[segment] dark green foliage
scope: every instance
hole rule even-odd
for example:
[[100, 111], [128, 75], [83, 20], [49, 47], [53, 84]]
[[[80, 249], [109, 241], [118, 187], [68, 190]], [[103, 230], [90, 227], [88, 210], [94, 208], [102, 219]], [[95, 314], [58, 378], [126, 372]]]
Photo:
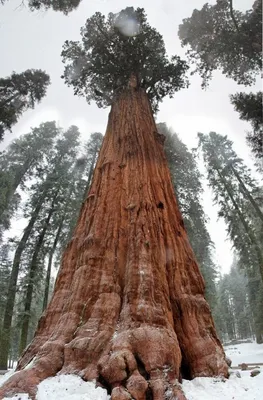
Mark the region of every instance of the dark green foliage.
[[[35, 128], [28, 134], [12, 142], [7, 151], [2, 154], [3, 173], [10, 171], [12, 187], [14, 192], [14, 183], [26, 191], [27, 199], [19, 213], [29, 220], [20, 240], [13, 240], [15, 251], [13, 263], [2, 271], [0, 266], [0, 276], [5, 284], [5, 289], [2, 310], [0, 304], [1, 326], [2, 335], [0, 339], [0, 369], [7, 368], [8, 348], [10, 357], [16, 357], [19, 350], [17, 344], [20, 339], [20, 351], [32, 336], [38, 319], [43, 309], [43, 297], [47, 305], [52, 279], [54, 262], [59, 263], [62, 252], [69, 240], [77, 220], [80, 208], [90, 186], [92, 175], [102, 140], [102, 135], [98, 133], [92, 133], [89, 141], [80, 148], [78, 127], [73, 126], [63, 133], [62, 129], [57, 128], [54, 122], [46, 122]], [[8, 204], [14, 202], [14, 194]]]
[[179, 36], [183, 46], [189, 46], [188, 54], [190, 62], [195, 65], [196, 69], [203, 79], [203, 86], [206, 86], [214, 70], [220, 69], [226, 76], [232, 78], [239, 84], [250, 85], [254, 83], [256, 75], [260, 73], [262, 65], [261, 52], [262, 54], [262, 5], [260, 0], [255, 1], [252, 9], [244, 12], [233, 10], [232, 0], [217, 0], [215, 5], [206, 3], [201, 10], [195, 9], [191, 17], [184, 19], [179, 28]]
[[71, 237], [76, 224], [83, 201], [85, 201], [91, 182], [98, 155], [102, 142], [103, 137], [101, 133], [97, 132], [91, 134], [90, 139], [84, 144], [81, 156], [76, 161], [75, 167], [72, 172], [71, 181], [72, 182], [67, 189], [71, 192], [65, 195], [66, 205], [63, 210], [63, 227], [58, 246], [58, 259], [61, 257], [62, 253]]
[[[10, 227], [10, 219], [13, 214], [17, 208], [20, 201], [20, 196], [18, 193], [14, 193], [13, 188], [12, 181], [13, 183], [13, 177], [10, 171], [0, 170], [0, 189], [1, 187], [0, 194], [0, 243], [2, 236], [3, 232]], [[2, 164], [0, 160], [0, 166]]]
[[[263, 248], [262, 243], [263, 221], [262, 212], [259, 206], [258, 200], [261, 196], [262, 190], [251, 176], [250, 172], [241, 159], [237, 156], [232, 147], [232, 142], [225, 137], [212, 132], [208, 135], [199, 134], [199, 144], [202, 150], [207, 172], [209, 183], [214, 193], [214, 199], [219, 207], [219, 217], [223, 217], [227, 226], [229, 236], [238, 255], [238, 273], [235, 274], [233, 286], [238, 282], [238, 274], [243, 270], [247, 280], [247, 297], [249, 302], [254, 334], [258, 343], [262, 342], [263, 322], [262, 308], [261, 308], [263, 292]], [[227, 333], [227, 338], [236, 338], [237, 332], [247, 332], [246, 315], [243, 310], [233, 308], [234, 295], [229, 292], [229, 284], [228, 280], [219, 287], [219, 303], [223, 309], [217, 313], [216, 321], [222, 332]], [[239, 321], [239, 328], [234, 321], [236, 317]], [[223, 320], [220, 320], [220, 314], [225, 313]]]
[[43, 9], [45, 10], [51, 8], [55, 11], [59, 11], [65, 13], [63, 14], [67, 14], [69, 13], [78, 7], [81, 0], [29, 0], [29, 7], [32, 11], [35, 10], [39, 10]]
[[206, 283], [206, 297], [212, 309], [214, 308], [216, 301], [216, 296], [215, 281], [217, 274], [217, 270], [212, 258], [213, 246], [209, 233], [206, 227], [206, 217], [201, 203], [202, 189], [201, 176], [194, 156], [190, 153], [185, 144], [181, 141], [177, 135], [167, 128], [166, 124], [160, 122], [157, 126], [159, 132], [165, 135], [166, 139], [164, 145], [165, 152], [169, 167], [179, 207], [182, 214], [189, 239]]
[[117, 14], [110, 13], [107, 19], [100, 12], [96, 12], [93, 16], [86, 21], [86, 25], [81, 30], [82, 42], [66, 41], [63, 48], [62, 55], [65, 65], [64, 78], [67, 85], [73, 87], [75, 95], [84, 96], [88, 102], [94, 100], [99, 107], [109, 106], [117, 95], [126, 88], [132, 73], [137, 77], [138, 85], [145, 89], [151, 102], [154, 111], [157, 111], [159, 102], [168, 94], [171, 98], [175, 92], [187, 85], [185, 75], [187, 68], [186, 62], [181, 60], [178, 56], [173, 56], [170, 61], [167, 56], [162, 36], [147, 22], [145, 11], [141, 8], [129, 7]]
[[211, 132], [209, 135], [199, 134], [199, 145], [202, 150], [207, 172], [208, 181], [214, 193], [214, 201], [219, 205], [219, 217], [223, 217], [228, 228], [228, 233], [240, 258], [240, 262], [244, 267], [248, 276], [253, 276], [260, 271], [263, 279], [262, 263], [263, 259], [262, 237], [263, 225], [263, 216], [258, 201], [261, 191], [257, 183], [251, 176], [250, 170], [246, 167], [241, 159], [237, 156], [232, 147], [232, 142], [224, 136]]
[[[30, 256], [34, 263], [34, 268], [38, 269], [38, 258], [42, 242], [35, 255], [35, 247], [40, 234], [42, 233], [43, 225], [46, 221], [45, 209], [48, 214], [48, 208], [53, 199], [54, 192], [60, 190], [64, 181], [61, 175], [61, 171], [63, 171], [63, 176], [67, 176], [67, 171], [69, 167], [73, 163], [76, 152], [75, 148], [78, 143], [78, 139], [79, 133], [77, 127], [72, 127], [57, 139], [55, 145], [42, 160], [41, 169], [39, 165], [35, 179], [28, 191], [30, 198], [25, 207], [24, 216], [29, 219], [28, 223], [16, 248], [9, 283], [2, 330], [4, 334], [0, 340], [0, 368], [5, 369], [10, 341], [11, 326], [19, 273], [23, 272], [24, 276], [28, 276], [28, 268], [30, 271]], [[21, 265], [26, 254], [29, 254], [28, 258], [29, 262], [26, 269], [21, 270]], [[30, 290], [35, 281], [36, 273], [30, 280]], [[34, 230], [39, 227], [39, 230]]]
[[[28, 0], [28, 4], [29, 8], [31, 11], [38, 10], [46, 10], [51, 8], [55, 11], [59, 11], [64, 13], [66, 15], [72, 11], [77, 8], [81, 0]], [[0, 0], [0, 4], [4, 4], [7, 0]]]
[[247, 121], [251, 123], [253, 129], [252, 133], [248, 134], [247, 140], [255, 157], [262, 160], [263, 156], [263, 122], [262, 99], [262, 92], [252, 93], [246, 93], [242, 92], [231, 96], [231, 103], [234, 105], [235, 109], [239, 114], [241, 119]]
[[[47, 168], [52, 168], [52, 173], [48, 175], [44, 185], [49, 187], [48, 194], [31, 233], [27, 246], [26, 253], [28, 253], [27, 261], [25, 265], [25, 275], [23, 281], [23, 294], [24, 301], [22, 313], [20, 347], [21, 352], [24, 348], [28, 340], [32, 318], [31, 313], [33, 305], [33, 300], [35, 291], [43, 290], [43, 284], [45, 277], [45, 303], [47, 305], [52, 264], [54, 253], [65, 247], [66, 243], [69, 239], [77, 219], [84, 194], [91, 181], [86, 179], [89, 177], [91, 168], [93, 170], [102, 139], [102, 135], [99, 133], [92, 134], [90, 140], [84, 147], [84, 153], [81, 157], [77, 158], [79, 150], [78, 137], [79, 133], [76, 127], [72, 127], [56, 142], [54, 158], [49, 160], [50, 166]], [[30, 201], [38, 202], [39, 195], [43, 190], [42, 183], [37, 185], [33, 188], [34, 192], [30, 197]], [[48, 268], [45, 272], [44, 263], [45, 258], [48, 258]], [[42, 288], [38, 288], [41, 281]], [[56, 255], [59, 256], [60, 252]]]
[[31, 128], [31, 132], [13, 141], [7, 149], [0, 155], [0, 185], [1, 189], [0, 194], [0, 228], [5, 229], [9, 228], [10, 219], [19, 204], [20, 196], [17, 192], [18, 187], [21, 190], [25, 188], [25, 182], [30, 178], [37, 177], [41, 172], [43, 168], [42, 164], [52, 148], [55, 138], [59, 134], [59, 130], [56, 126], [55, 122], [46, 122], [35, 128]]
[[2, 140], [5, 131], [10, 130], [14, 124], [16, 124], [20, 116], [29, 108], [34, 108], [35, 104], [40, 102], [41, 100], [46, 94], [47, 87], [50, 83], [50, 78], [46, 73], [40, 70], [26, 70], [25, 72], [18, 74], [13, 72], [10, 77], [0, 79], [0, 140]]

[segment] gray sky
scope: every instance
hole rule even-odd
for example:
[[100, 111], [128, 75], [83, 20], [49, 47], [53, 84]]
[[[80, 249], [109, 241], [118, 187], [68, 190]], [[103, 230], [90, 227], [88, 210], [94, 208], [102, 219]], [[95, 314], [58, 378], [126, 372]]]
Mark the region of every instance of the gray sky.
[[[30, 68], [37, 68], [45, 70], [50, 75], [52, 83], [48, 90], [46, 98], [34, 110], [26, 112], [14, 128], [12, 134], [7, 133], [2, 148], [14, 138], [28, 132], [30, 128], [49, 120], [56, 120], [60, 127], [66, 128], [73, 124], [77, 125], [85, 139], [94, 131], [105, 132], [109, 109], [100, 109], [94, 104], [88, 106], [83, 98], [78, 98], [73, 95], [73, 90], [65, 85], [60, 77], [63, 72], [63, 66], [60, 55], [64, 40], [80, 40], [80, 29], [85, 23], [86, 19], [97, 11], [107, 14], [111, 12], [118, 12], [127, 6], [141, 7], [145, 8], [149, 22], [153, 26], [163, 35], [167, 50], [169, 55], [176, 54], [184, 57], [185, 50], [181, 48], [177, 34], [179, 25], [183, 18], [190, 17], [194, 8], [200, 9], [206, 1], [202, 0], [145, 0], [124, 2], [123, 0], [82, 0], [78, 9], [67, 16], [52, 11], [31, 13], [25, 6], [18, 7], [22, 0], [9, 0], [5, 6], [0, 6], [0, 52], [1, 56], [0, 71], [0, 77], [8, 76], [12, 71], [21, 72]], [[239, 91], [250, 91], [254, 89], [235, 84], [232, 80], [226, 78], [219, 73], [215, 73], [207, 91], [201, 90], [201, 79], [197, 76], [191, 78], [191, 85], [188, 89], [182, 90], [175, 95], [173, 99], [166, 98], [161, 105], [157, 118], [157, 122], [165, 122], [176, 131], [189, 149], [197, 145], [197, 132], [208, 133], [212, 131], [227, 135], [234, 143], [234, 147], [239, 156], [243, 158], [248, 166], [253, 168], [253, 162], [248, 148], [245, 141], [245, 132], [251, 128], [247, 123], [240, 121], [229, 101], [229, 94]], [[212, 203], [210, 190], [206, 187], [204, 198], [205, 210], [210, 219], [208, 226], [211, 237], [216, 246], [215, 260], [224, 272], [228, 271], [232, 261], [231, 243], [226, 240], [225, 226], [222, 220], [217, 221], [217, 209]], [[234, 0], [234, 6], [242, 10], [249, 9], [254, 1], [250, 0]], [[14, 233], [19, 234], [18, 227]], [[216, 1], [208, 1], [212, 4]]]

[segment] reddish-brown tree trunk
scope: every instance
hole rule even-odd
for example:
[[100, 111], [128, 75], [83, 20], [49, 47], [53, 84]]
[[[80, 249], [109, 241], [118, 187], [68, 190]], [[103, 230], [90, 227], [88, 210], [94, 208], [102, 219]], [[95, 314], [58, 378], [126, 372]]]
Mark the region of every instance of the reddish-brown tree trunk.
[[[88, 381], [94, 379], [111, 389], [112, 400], [153, 398], [155, 400], [174, 399], [176, 394], [180, 397], [177, 381], [182, 377], [191, 378], [198, 376], [227, 375], [228, 371], [223, 350], [216, 334], [209, 307], [204, 298], [204, 283], [192, 252], [175, 198], [168, 168], [163, 149], [163, 138], [157, 132], [150, 105], [144, 91], [130, 88], [122, 94], [112, 107], [104, 140], [88, 196], [83, 206], [74, 235], [64, 254], [51, 302], [40, 320], [35, 337], [20, 359], [17, 373], [6, 382], [0, 391], [0, 395], [25, 390], [34, 395], [36, 385], [42, 380], [57, 373], [76, 373]], [[30, 368], [23, 369], [34, 359]]]

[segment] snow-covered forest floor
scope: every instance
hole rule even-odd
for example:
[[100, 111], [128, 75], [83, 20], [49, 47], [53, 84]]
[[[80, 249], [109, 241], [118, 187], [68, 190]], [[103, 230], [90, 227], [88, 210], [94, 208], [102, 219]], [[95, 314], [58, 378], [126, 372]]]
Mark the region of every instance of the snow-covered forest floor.
[[[227, 380], [222, 380], [218, 378], [197, 378], [191, 381], [183, 380], [183, 389], [188, 400], [263, 400], [263, 365], [260, 368], [261, 373], [254, 377], [250, 377], [251, 370], [244, 371], [233, 369], [229, 379]], [[230, 345], [225, 347], [226, 354], [232, 361], [232, 366], [235, 367], [242, 363], [263, 363], [263, 344], [259, 345], [255, 343], [244, 343], [236, 345]]]
[[[250, 377], [251, 370], [244, 371], [234, 370], [228, 380], [217, 378], [197, 378], [191, 381], [184, 380], [182, 386], [188, 400], [263, 400], [263, 367], [260, 366], [261, 373], [254, 377]], [[81, 378], [71, 375], [61, 375], [44, 380], [38, 387], [37, 400], [106, 400], [110, 398], [104, 389], [98, 388], [91, 382], [84, 382]], [[255, 343], [244, 343], [236, 345], [230, 345], [225, 347], [226, 354], [232, 361], [232, 366], [237, 366], [242, 363], [263, 363], [263, 344], [259, 345]], [[12, 400], [27, 400], [30, 398], [25, 394], [17, 394]], [[14, 372], [10, 371], [4, 376], [0, 377], [0, 385]]]

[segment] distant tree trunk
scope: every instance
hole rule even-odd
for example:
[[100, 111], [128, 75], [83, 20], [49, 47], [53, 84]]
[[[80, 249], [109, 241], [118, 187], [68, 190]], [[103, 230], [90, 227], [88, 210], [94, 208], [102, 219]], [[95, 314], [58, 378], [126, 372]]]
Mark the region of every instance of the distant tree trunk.
[[262, 281], [263, 283], [263, 255], [257, 240], [253, 232], [250, 228], [243, 214], [234, 198], [230, 188], [229, 188], [228, 184], [218, 167], [215, 167], [216, 170], [220, 179], [224, 186], [235, 209], [236, 210], [242, 225], [243, 225], [244, 229], [247, 234], [252, 246], [253, 246], [258, 259], [259, 273], [260, 271]]
[[99, 148], [97, 147], [94, 152], [92, 159], [91, 165], [89, 171], [87, 182], [83, 198], [83, 201], [85, 201], [88, 193], [91, 182], [91, 181], [93, 174], [94, 169], [96, 160], [98, 153]]
[[44, 222], [42, 230], [36, 242], [33, 254], [29, 268], [28, 277], [28, 281], [26, 290], [26, 294], [24, 308], [24, 312], [21, 330], [20, 342], [19, 349], [19, 353], [20, 355], [25, 348], [27, 343], [27, 339], [29, 327], [31, 306], [32, 304], [33, 293], [38, 265], [39, 254], [44, 241], [45, 235], [50, 223], [51, 218], [55, 210], [55, 201], [59, 192], [57, 191], [53, 199], [52, 204], [50, 208], [47, 216]]
[[[113, 105], [109, 118], [108, 125], [88, 196], [83, 206], [71, 241], [65, 251], [52, 298], [45, 312], [40, 319], [34, 339], [25, 351], [18, 364], [18, 372], [0, 388], [0, 396], [17, 392], [27, 392], [34, 398], [37, 384], [44, 379], [57, 373], [78, 373], [86, 380], [95, 379], [109, 389], [112, 400], [145, 399], [161, 400], [178, 398], [185, 399], [177, 384], [182, 377], [193, 378], [198, 376], [229, 375], [223, 349], [217, 336], [209, 307], [204, 298], [204, 282], [192, 252], [176, 201], [163, 148], [163, 136], [158, 134], [148, 99], [144, 91], [130, 88], [123, 92]], [[23, 369], [35, 357], [34, 364], [28, 369]]]
[[43, 304], [43, 312], [44, 312], [46, 308], [48, 303], [49, 291], [50, 283], [51, 271], [53, 259], [54, 254], [60, 237], [64, 221], [64, 216], [61, 220], [53, 243], [52, 248], [49, 254], [48, 265], [45, 282], [45, 288]]
[[240, 33], [239, 29], [238, 24], [235, 17], [233, 7], [233, 0], [229, 0], [230, 8], [230, 14], [233, 22], [238, 33], [239, 31]]
[[[256, 338], [256, 343], [260, 344], [263, 343], [263, 332], [262, 325], [263, 327], [262, 318], [262, 307], [259, 307], [260, 303], [260, 295], [262, 298], [262, 289], [263, 291], [262, 283], [259, 277], [257, 280], [256, 276], [254, 279], [248, 278], [248, 287], [249, 299], [251, 307], [251, 310], [254, 322], [254, 331]], [[259, 310], [261, 311], [259, 315]]]
[[16, 250], [14, 257], [12, 269], [8, 287], [7, 298], [4, 315], [2, 328], [1, 332], [0, 343], [0, 369], [4, 370], [7, 369], [8, 355], [10, 344], [10, 340], [12, 319], [14, 308], [17, 285], [17, 281], [18, 277], [21, 258], [23, 252], [39, 213], [43, 204], [45, 197], [45, 193], [43, 193], [36, 206], [31, 216], [31, 218], [25, 230]]

